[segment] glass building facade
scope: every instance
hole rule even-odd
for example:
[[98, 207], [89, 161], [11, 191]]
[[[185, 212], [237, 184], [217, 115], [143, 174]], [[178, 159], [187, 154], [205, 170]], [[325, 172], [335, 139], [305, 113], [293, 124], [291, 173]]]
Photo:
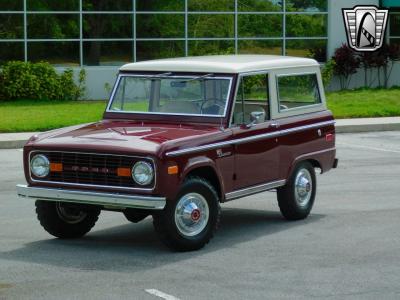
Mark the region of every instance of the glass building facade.
[[327, 23], [328, 15], [328, 0], [157, 0], [65, 0], [61, 1], [47, 0], [0, 0], [0, 64], [9, 60], [39, 61], [45, 60], [57, 66], [117, 66], [128, 62], [159, 58], [194, 55], [248, 53], [288, 55], [313, 57], [321, 62], [326, 61], [328, 37]]
[[396, 44], [400, 45], [400, 8], [399, 8], [395, 10], [394, 10], [390, 13], [389, 24], [389, 43], [392, 44]]

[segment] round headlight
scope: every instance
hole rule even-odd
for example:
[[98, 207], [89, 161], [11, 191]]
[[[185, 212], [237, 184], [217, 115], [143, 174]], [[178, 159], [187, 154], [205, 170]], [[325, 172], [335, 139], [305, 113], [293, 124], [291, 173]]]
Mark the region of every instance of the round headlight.
[[34, 176], [42, 178], [47, 176], [49, 174], [50, 168], [50, 163], [47, 157], [41, 154], [37, 155], [35, 155], [32, 159], [30, 163], [30, 169]]
[[132, 169], [132, 177], [136, 183], [137, 183], [141, 185], [147, 185], [151, 183], [153, 179], [154, 175], [153, 169], [150, 163], [149, 163], [142, 161], [138, 161], [140, 162], [136, 162]]

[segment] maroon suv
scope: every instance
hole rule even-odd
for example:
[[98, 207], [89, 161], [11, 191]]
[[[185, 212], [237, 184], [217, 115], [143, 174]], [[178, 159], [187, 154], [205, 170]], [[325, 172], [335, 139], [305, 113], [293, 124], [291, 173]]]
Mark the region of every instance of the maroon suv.
[[306, 218], [312, 209], [316, 192], [316, 168], [325, 172], [337, 166], [334, 119], [327, 109], [318, 62], [310, 59], [275, 56], [250, 55], [187, 57], [127, 64], [121, 68], [102, 120], [96, 123], [79, 125], [34, 135], [24, 147], [24, 166], [27, 185], [17, 185], [19, 196], [36, 199], [36, 211], [41, 225], [51, 234], [60, 238], [77, 238], [86, 234], [95, 225], [101, 210], [122, 212], [128, 220], [137, 223], [152, 214], [155, 229], [167, 245], [178, 250], [196, 250], [209, 242], [218, 226], [221, 212], [220, 203], [269, 190], [276, 190], [280, 209], [285, 219], [294, 220]]

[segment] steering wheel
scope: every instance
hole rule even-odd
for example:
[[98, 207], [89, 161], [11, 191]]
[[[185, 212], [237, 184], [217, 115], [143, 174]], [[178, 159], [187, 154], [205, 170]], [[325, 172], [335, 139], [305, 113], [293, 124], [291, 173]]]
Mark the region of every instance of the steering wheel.
[[[225, 107], [225, 102], [222, 101], [218, 99], [214, 98], [215, 99], [208, 99], [201, 104], [200, 110], [203, 115], [204, 110], [207, 109], [208, 109], [214, 106], [218, 107], [218, 111], [223, 110]], [[210, 102], [214, 102], [210, 105], [206, 106], [207, 102], [208, 104]]]

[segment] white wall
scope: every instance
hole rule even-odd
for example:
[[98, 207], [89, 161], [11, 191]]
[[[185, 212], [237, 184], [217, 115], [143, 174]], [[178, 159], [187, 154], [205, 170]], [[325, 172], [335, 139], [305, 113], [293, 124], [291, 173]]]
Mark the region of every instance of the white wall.
[[[114, 84], [118, 72], [119, 66], [111, 67], [105, 67], [99, 66], [97, 67], [84, 67], [86, 74], [86, 92], [85, 99], [96, 100], [103, 100], [109, 98], [109, 91], [107, 91], [105, 87], [106, 83], [108, 83], [109, 87], [112, 88]], [[75, 76], [76, 81], [81, 68], [73, 68]], [[55, 68], [60, 72], [64, 71], [66, 68]]]

